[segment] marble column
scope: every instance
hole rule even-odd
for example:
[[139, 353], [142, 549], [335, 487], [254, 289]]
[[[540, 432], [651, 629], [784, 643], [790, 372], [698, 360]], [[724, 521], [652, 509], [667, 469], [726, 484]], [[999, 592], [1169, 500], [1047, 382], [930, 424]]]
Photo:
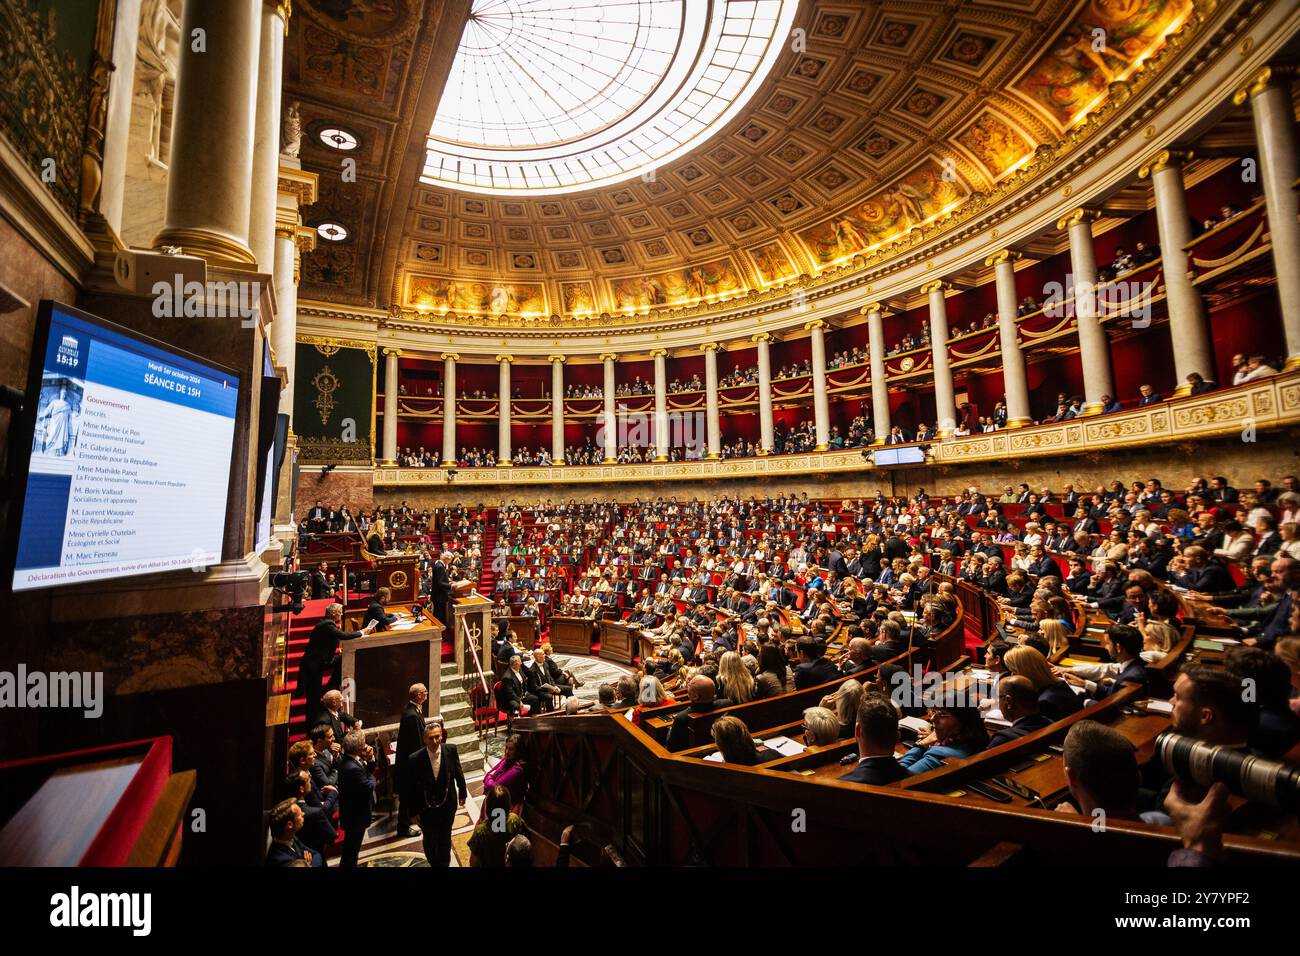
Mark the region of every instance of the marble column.
[[1103, 396], [1114, 396], [1114, 382], [1108, 336], [1098, 314], [1096, 297], [1097, 271], [1091, 225], [1098, 217], [1096, 211], [1080, 208], [1058, 221], [1058, 229], [1068, 229], [1072, 282], [1067, 294], [1072, 292], [1085, 394], [1084, 416], [1099, 414], [1104, 407]]
[[[153, 242], [153, 247], [179, 246], [187, 253], [246, 268], [257, 265], [249, 243], [259, 53], [263, 0], [186, 0], [182, 24], [164, 226]], [[196, 51], [196, 30], [203, 46]]]
[[297, 289], [300, 277], [300, 250], [314, 248], [315, 231], [294, 225], [283, 224], [276, 227], [275, 258], [273, 278], [278, 311], [270, 330], [272, 350], [277, 364], [286, 369], [287, 381], [281, 392], [279, 408], [280, 413], [292, 416], [296, 365], [296, 315]]
[[[1191, 219], [1187, 204], [1182, 167], [1191, 157], [1190, 153], [1164, 150], [1139, 170], [1139, 177], [1152, 179], [1169, 319], [1168, 327], [1171, 338], [1177, 385], [1174, 394], [1180, 397], [1190, 394], [1190, 384], [1186, 381], [1188, 374], [1195, 372], [1211, 383], [1217, 379], [1211, 336], [1204, 303], [1189, 274], [1189, 257], [1184, 248], [1192, 239]], [[1151, 323], [1148, 315], [1140, 319], [1144, 325]], [[1125, 300], [1133, 300], [1133, 295], [1124, 295]]]
[[874, 438], [873, 445], [884, 445], [892, 427], [885, 359], [886, 347], [884, 342], [883, 321], [884, 306], [878, 302], [867, 305], [862, 312], [868, 319], [869, 352]]
[[825, 321], [818, 319], [806, 324], [804, 328], [810, 332], [812, 374], [814, 398], [814, 419], [816, 442], [814, 450], [823, 451], [828, 449], [830, 440], [829, 405], [826, 371], [826, 355], [824, 334], [826, 325]]
[[459, 357], [456, 353], [442, 353], [441, 357], [444, 362], [443, 403], [443, 433], [441, 466], [448, 468], [457, 467], [458, 453], [456, 433], [456, 367]]
[[261, 15], [260, 46], [256, 94], [257, 100], [254, 141], [249, 236], [249, 244], [261, 272], [271, 272], [274, 255], [274, 236], [278, 190], [281, 128], [281, 85], [283, 74], [284, 45], [288, 14], [283, 0], [264, 0]]
[[511, 423], [512, 401], [511, 372], [513, 356], [506, 354], [496, 356], [499, 366], [498, 437], [497, 467], [512, 467], [512, 446]]
[[1003, 381], [1007, 412], [1007, 428], [1018, 428], [1033, 424], [1030, 402], [1025, 358], [1019, 344], [1017, 328], [1018, 306], [1014, 263], [1021, 255], [1011, 250], [1002, 250], [986, 259], [986, 264], [995, 267], [995, 279], [998, 327], [1003, 370]]
[[719, 396], [717, 358], [719, 347], [717, 343], [708, 343], [703, 346], [705, 361], [707, 451], [708, 459], [717, 459], [721, 457], [720, 403]]
[[608, 463], [617, 461], [618, 447], [618, 426], [616, 396], [616, 355], [612, 353], [601, 354], [603, 366], [603, 396], [604, 400], [603, 421], [603, 435], [604, 461]]
[[1292, 71], [1269, 66], [1257, 74], [1250, 84], [1235, 95], [1234, 102], [1240, 105], [1249, 100], [1252, 112], [1259, 157], [1259, 171], [1266, 203], [1267, 219], [1287, 352], [1286, 371], [1300, 367], [1300, 221], [1300, 200], [1294, 184], [1300, 176], [1300, 160], [1297, 156], [1297, 136], [1290, 90]]
[[383, 348], [385, 360], [384, 400], [384, 418], [382, 443], [382, 465], [392, 467], [397, 465], [397, 453], [399, 378], [399, 360], [402, 350], [393, 348]]
[[771, 378], [770, 344], [772, 337], [770, 333], [759, 333], [752, 337], [757, 349], [758, 392], [760, 416], [760, 440], [758, 454], [764, 456], [772, 453], [774, 449], [774, 423]]
[[102, 177], [98, 210], [115, 235], [121, 235], [130, 126], [135, 93], [134, 80], [141, 13], [141, 0], [118, 0], [114, 13], [113, 45], [111, 57], [114, 69], [110, 77], [103, 149]]
[[921, 291], [928, 296], [934, 390], [936, 409], [936, 432], [941, 439], [951, 437], [957, 423], [953, 377], [950, 367], [947, 341], [949, 334], [945, 294], [950, 287], [941, 280], [935, 280], [922, 287]]
[[555, 465], [564, 465], [565, 440], [564, 427], [564, 371], [565, 355], [554, 354], [548, 357], [552, 365], [551, 403], [552, 407], [552, 458]]
[[655, 443], [655, 461], [668, 461], [670, 441], [667, 394], [668, 383], [666, 363], [667, 351], [661, 348], [652, 350], [651, 354], [654, 361], [655, 385], [654, 427]]

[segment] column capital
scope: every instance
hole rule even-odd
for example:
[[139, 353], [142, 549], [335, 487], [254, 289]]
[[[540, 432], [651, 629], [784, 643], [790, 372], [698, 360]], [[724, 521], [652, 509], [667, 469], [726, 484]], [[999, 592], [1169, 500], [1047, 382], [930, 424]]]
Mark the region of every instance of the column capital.
[[497, 362], [506, 364], [514, 362], [514, 357], [509, 354], [499, 354], [495, 357]]
[[268, 8], [283, 19], [285, 24], [285, 33], [288, 34], [288, 28], [292, 13], [292, 0], [264, 0], [264, 6]]
[[705, 343], [700, 346], [701, 351], [706, 352], [712, 352], [721, 350], [719, 343], [713, 342]]
[[884, 304], [880, 302], [872, 302], [865, 306], [860, 310], [860, 314], [868, 318], [873, 314], [882, 316], [886, 313], [886, 308]]
[[1248, 82], [1234, 93], [1233, 104], [1239, 106], [1245, 104], [1250, 97], [1261, 94], [1270, 87], [1288, 84], [1297, 72], [1297, 67], [1290, 65], [1267, 65], [1255, 73]]
[[825, 319], [816, 319], [810, 321], [803, 326], [804, 331], [824, 330], [829, 326]]
[[383, 355], [387, 357], [391, 355], [400, 357], [404, 354], [400, 348], [390, 347], [383, 347]]
[[1013, 262], [1017, 261], [1023, 257], [1021, 253], [1011, 249], [1003, 249], [988, 256], [985, 261], [985, 266], [995, 266], [1007, 262]]
[[655, 348], [650, 351], [651, 358], [666, 357], [668, 354], [667, 350], [663, 348]]
[[767, 343], [773, 341], [773, 334], [766, 332], [762, 332], [751, 336], [751, 341], [757, 344], [760, 343]]
[[953, 288], [950, 284], [941, 279], [935, 279], [919, 288], [921, 292], [928, 295], [937, 292], [943, 293]]
[[599, 357], [602, 362], [612, 362], [618, 359], [618, 353], [602, 353]]
[[1082, 223], [1092, 223], [1101, 217], [1100, 211], [1083, 207], [1078, 207], [1065, 215], [1057, 223], [1057, 230], [1064, 230]]
[[1138, 174], [1140, 179], [1146, 179], [1154, 173], [1175, 166], [1181, 167], [1194, 157], [1194, 153], [1190, 150], [1163, 149], [1140, 167]]
[[557, 363], [564, 364], [567, 360], [567, 356], [560, 354], [552, 354], [548, 356], [548, 361], [552, 363]]
[[445, 352], [440, 354], [440, 359], [444, 361], [450, 361], [455, 362], [459, 361], [459, 354], [451, 352]]

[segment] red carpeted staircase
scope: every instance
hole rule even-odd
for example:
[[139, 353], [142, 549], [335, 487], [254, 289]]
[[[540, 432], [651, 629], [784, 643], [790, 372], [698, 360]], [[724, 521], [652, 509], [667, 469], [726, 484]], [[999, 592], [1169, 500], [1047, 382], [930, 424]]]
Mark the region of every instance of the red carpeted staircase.
[[[324, 612], [331, 599], [318, 599], [305, 602], [303, 613], [291, 616], [287, 639], [286, 686], [292, 695], [290, 704], [289, 739], [291, 743], [304, 737], [309, 729], [306, 725], [305, 700], [297, 691], [299, 663], [307, 647], [311, 631], [324, 616]], [[327, 674], [322, 682], [329, 680]]]
[[496, 572], [494, 568], [496, 561], [495, 553], [498, 534], [498, 513], [496, 508], [489, 508], [486, 514], [486, 524], [481, 554], [481, 565], [480, 574], [477, 585], [477, 590], [479, 594], [492, 598], [496, 581]]

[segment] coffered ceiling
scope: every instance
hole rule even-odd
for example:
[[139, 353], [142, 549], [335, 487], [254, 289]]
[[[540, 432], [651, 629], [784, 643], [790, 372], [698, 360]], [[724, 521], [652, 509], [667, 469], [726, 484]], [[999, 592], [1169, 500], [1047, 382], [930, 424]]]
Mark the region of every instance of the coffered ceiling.
[[[301, 298], [349, 305], [488, 315], [584, 317], [725, 299], [827, 269], [952, 211], [972, 195], [989, 190], [1103, 101], [1109, 84], [1130, 75], [1190, 13], [1193, 0], [994, 0], [885, 2], [802, 0], [788, 46], [741, 115], [683, 158], [615, 186], [553, 196], [487, 195], [420, 183], [427, 134], [470, 7], [470, 0], [299, 0], [292, 21], [286, 61], [286, 97], [301, 102], [304, 165], [320, 174], [321, 201], [307, 211], [308, 223], [338, 222], [349, 231], [345, 242], [323, 242], [304, 258]], [[325, 126], [340, 126], [358, 139], [357, 149], [344, 153], [325, 147], [315, 135]], [[340, 174], [347, 157], [357, 160], [355, 183]]]

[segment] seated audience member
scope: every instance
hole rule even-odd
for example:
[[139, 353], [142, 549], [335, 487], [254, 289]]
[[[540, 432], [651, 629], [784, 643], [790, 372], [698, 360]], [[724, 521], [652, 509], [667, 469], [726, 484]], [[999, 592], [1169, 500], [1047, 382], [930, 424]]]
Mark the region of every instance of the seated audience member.
[[1012, 674], [1027, 678], [1037, 692], [1040, 713], [1050, 721], [1059, 720], [1083, 708], [1083, 698], [1074, 692], [1067, 683], [1054, 675], [1046, 658], [1037, 649], [1022, 645], [1010, 649], [1004, 658], [1008, 671]]
[[485, 775], [483, 781], [484, 792], [490, 791], [493, 787], [503, 786], [510, 792], [511, 806], [518, 807], [522, 805], [527, 784], [525, 763], [521, 757], [522, 749], [521, 737], [511, 733], [506, 739], [502, 758]]
[[1060, 812], [1077, 813], [1096, 819], [1137, 820], [1139, 774], [1135, 748], [1131, 742], [1115, 729], [1093, 720], [1081, 720], [1073, 725], [1066, 736], [1062, 758], [1063, 767], [1072, 802], [1063, 802], [1055, 808]]
[[716, 686], [712, 679], [698, 673], [688, 681], [686, 689], [690, 703], [687, 709], [675, 715], [671, 724], [666, 741], [666, 748], [674, 753], [691, 747], [689, 718], [694, 714], [707, 713], [731, 705], [731, 700], [715, 698]]
[[921, 738], [899, 761], [899, 765], [914, 775], [938, 768], [947, 759], [968, 757], [986, 748], [989, 739], [978, 707], [940, 707], [932, 709], [933, 730]]
[[722, 715], [713, 722], [710, 733], [714, 742], [726, 763], [753, 766], [778, 758], [782, 755], [777, 750], [765, 750], [760, 753], [748, 728], [739, 718], [728, 715]]
[[468, 840], [470, 855], [469, 866], [474, 867], [500, 867], [505, 865], [505, 849], [510, 840], [526, 829], [523, 819], [513, 812], [511, 794], [505, 786], [499, 785], [488, 788], [485, 783], [484, 806], [482, 820], [474, 829]]
[[794, 688], [800, 690], [819, 685], [834, 679], [839, 673], [834, 664], [824, 656], [826, 648], [824, 642], [814, 637], [800, 637], [797, 643], [797, 650], [799, 662], [794, 669]]
[[1258, 648], [1248, 647], [1233, 647], [1226, 653], [1225, 670], [1237, 678], [1243, 688], [1250, 687], [1258, 704], [1258, 722], [1247, 742], [1252, 750], [1272, 759], [1282, 758], [1300, 741], [1300, 718], [1292, 710], [1290, 701], [1292, 676], [1289, 666], [1280, 657]]
[[[531, 842], [525, 834], [519, 833], [510, 840], [506, 847], [504, 865], [510, 868], [529, 868], [533, 866], [533, 850]], [[565, 863], [567, 866], [567, 857]]]
[[839, 720], [835, 712], [825, 707], [819, 706], [806, 709], [803, 714], [804, 738], [805, 745], [809, 747], [824, 746], [834, 743], [839, 739], [840, 725]]
[[1003, 678], [998, 682], [997, 693], [998, 707], [1005, 719], [1011, 722], [1010, 726], [998, 730], [989, 741], [988, 750], [1010, 741], [1015, 740], [1048, 726], [1052, 721], [1040, 712], [1039, 693], [1029, 678], [1012, 674]]
[[859, 705], [855, 728], [859, 759], [856, 768], [837, 778], [842, 781], [883, 786], [905, 778], [908, 774], [894, 754], [899, 737], [899, 713], [888, 698], [878, 694], [864, 694]]
[[833, 692], [825, 696], [820, 703], [821, 707], [831, 710], [836, 716], [839, 726], [836, 733], [838, 739], [853, 739], [857, 712], [864, 689], [861, 683], [853, 678], [843, 683]]

